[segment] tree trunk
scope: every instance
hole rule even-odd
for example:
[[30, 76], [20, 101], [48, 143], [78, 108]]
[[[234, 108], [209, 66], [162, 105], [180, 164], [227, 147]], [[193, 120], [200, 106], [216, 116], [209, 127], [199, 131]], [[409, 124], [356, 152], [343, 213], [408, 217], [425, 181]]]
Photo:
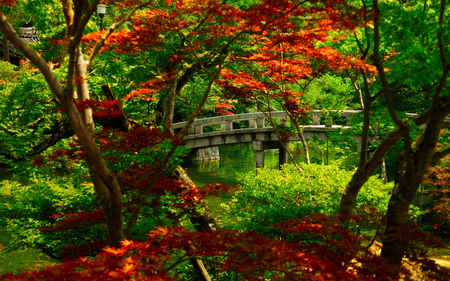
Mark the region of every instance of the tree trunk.
[[348, 215], [352, 213], [358, 194], [362, 186], [366, 183], [368, 179], [383, 161], [389, 151], [398, 141], [401, 138], [402, 134], [400, 129], [395, 129], [388, 134], [383, 140], [371, 156], [368, 161], [367, 161], [357, 169], [352, 178], [346, 187], [342, 195], [339, 208], [338, 213], [344, 215]]
[[[205, 212], [200, 214], [200, 213], [190, 217], [190, 221], [194, 226], [197, 231], [214, 231], [220, 228], [218, 224], [215, 220], [211, 212], [207, 206], [205, 208]], [[202, 281], [210, 281], [211, 279], [208, 272], [201, 259], [190, 259], [193, 266], [198, 277]], [[190, 178], [185, 170], [181, 167], [177, 167], [174, 172], [176, 178], [177, 178], [185, 184], [191, 187], [195, 187], [194, 182]]]
[[204, 265], [203, 261], [200, 259], [196, 259], [192, 258], [190, 260], [193, 266], [199, 281], [212, 281], [206, 268]]
[[416, 192], [422, 179], [414, 175], [409, 174], [404, 176], [402, 182], [396, 185], [394, 189], [393, 194], [390, 199], [387, 212], [386, 211], [387, 221], [386, 228], [383, 239], [383, 246], [381, 256], [387, 258], [389, 263], [396, 266], [400, 266], [402, 259], [407, 248], [407, 244], [408, 238], [407, 233], [402, 233], [401, 227], [406, 225], [410, 206], [414, 198]]
[[[128, 118], [123, 111], [122, 111], [122, 115], [118, 116], [119, 121], [117, 125], [115, 125], [117, 119], [113, 119], [111, 123], [111, 118], [107, 118], [106, 120], [96, 120], [96, 122], [98, 121], [103, 127], [107, 127], [118, 128], [124, 131], [129, 132], [133, 129], [133, 126]], [[108, 100], [116, 100], [116, 98], [109, 83], [102, 85], [101, 88], [103, 92]], [[119, 105], [115, 108], [122, 110], [122, 109], [122, 105]]]
[[295, 126], [297, 130], [304, 149], [305, 157], [306, 164], [309, 165], [311, 164], [310, 159], [309, 153], [309, 149], [305, 138], [303, 134], [303, 130], [302, 129], [299, 125], [297, 119], [292, 118], [290, 114], [289, 116], [292, 122]]
[[3, 45], [4, 61], [6, 62], [10, 62], [10, 57], [9, 53], [8, 40], [6, 36], [3, 36]]
[[[108, 169], [94, 143], [94, 149], [99, 153], [93, 156], [85, 146], [86, 153], [86, 159], [91, 177], [96, 191], [97, 198], [104, 212], [108, 233], [110, 246], [117, 247], [121, 246], [120, 242], [124, 239], [122, 212], [122, 198], [120, 186], [116, 178]], [[79, 100], [85, 100], [90, 98], [88, 86], [86, 80], [86, 76], [87, 66], [83, 58], [80, 45], [75, 49], [75, 76], [78, 77], [76, 85]], [[86, 137], [93, 141], [95, 132], [92, 112], [92, 108], [87, 108], [81, 116], [84, 127], [88, 134]], [[92, 159], [98, 157], [102, 159]], [[70, 103], [74, 106], [71, 100]]]
[[[214, 218], [209, 208], [206, 205], [204, 213], [199, 213], [194, 216], [190, 217], [190, 219], [197, 231], [214, 231], [220, 229], [220, 226]], [[191, 187], [195, 187], [194, 182], [190, 178], [186, 171], [181, 167], [177, 167], [174, 172], [176, 178], [177, 178], [185, 184]]]
[[[17, 49], [25, 55], [41, 72], [53, 93], [54, 93], [61, 104], [84, 150], [90, 173], [94, 186], [98, 200], [104, 212], [107, 223], [109, 242], [111, 246], [117, 247], [121, 246], [120, 241], [124, 239], [122, 213], [122, 200], [120, 188], [116, 178], [107, 168], [93, 137], [93, 122], [89, 118], [89, 114], [81, 116], [73, 101], [73, 80], [75, 80], [77, 89], [81, 95], [88, 98], [89, 93], [86, 80], [86, 64], [83, 59], [79, 45], [80, 38], [71, 37], [69, 45], [70, 55], [67, 86], [63, 88], [55, 76], [52, 70], [42, 58], [22, 40], [3, 14], [0, 9], [0, 28]], [[66, 19], [73, 20], [73, 10], [67, 15]], [[77, 32], [74, 29], [72, 36]], [[93, 14], [93, 10], [87, 12]]]
[[174, 112], [174, 107], [176, 92], [177, 83], [177, 79], [175, 78], [172, 82], [168, 94], [167, 92], [167, 97], [165, 105], [164, 118], [164, 132], [174, 134], [174, 131], [172, 127]]
[[[405, 142], [406, 151], [399, 159], [396, 166], [396, 183], [391, 197], [389, 203], [387, 213], [387, 223], [385, 233], [383, 237], [383, 246], [381, 255], [387, 259], [389, 263], [396, 267], [400, 266], [404, 255], [407, 250], [407, 244], [411, 238], [407, 234], [403, 232], [401, 228], [407, 223], [409, 208], [422, 181], [425, 173], [435, 154], [435, 149], [443, 122], [450, 110], [450, 104], [443, 107], [439, 105], [433, 111], [429, 124], [434, 124], [428, 126], [421, 136], [415, 139], [414, 143], [409, 145]], [[403, 168], [406, 170], [402, 173]]]

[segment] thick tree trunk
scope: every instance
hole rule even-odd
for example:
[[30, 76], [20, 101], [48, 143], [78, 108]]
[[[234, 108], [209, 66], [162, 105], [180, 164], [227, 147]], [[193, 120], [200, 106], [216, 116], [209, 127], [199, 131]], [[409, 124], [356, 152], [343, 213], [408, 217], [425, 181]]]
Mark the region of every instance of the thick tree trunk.
[[383, 246], [381, 256], [386, 257], [389, 263], [396, 266], [400, 266], [402, 259], [407, 248], [407, 242], [408, 240], [407, 233], [402, 233], [401, 227], [407, 223], [409, 209], [423, 177], [408, 173], [403, 177], [402, 182], [396, 185], [394, 189], [393, 194], [390, 199], [387, 212], [386, 211], [387, 221], [386, 228], [383, 240]]
[[[445, 117], [450, 111], [450, 104], [443, 107], [439, 105], [433, 111], [430, 120], [429, 125], [420, 137], [416, 138], [413, 145], [406, 146], [407, 148], [403, 156], [404, 160], [400, 159], [399, 163], [404, 163], [407, 165], [399, 164], [396, 165], [396, 183], [388, 207], [387, 214], [387, 222], [381, 255], [387, 259], [389, 263], [396, 267], [400, 266], [404, 255], [407, 250], [407, 244], [410, 239], [407, 234], [403, 233], [401, 227], [407, 223], [409, 208], [420, 185], [427, 168], [432, 161], [436, 145], [439, 138], [441, 128]], [[403, 168], [406, 170], [402, 173]]]
[[8, 44], [8, 40], [6, 36], [3, 36], [3, 45], [4, 61], [6, 62], [10, 62], [10, 58]]

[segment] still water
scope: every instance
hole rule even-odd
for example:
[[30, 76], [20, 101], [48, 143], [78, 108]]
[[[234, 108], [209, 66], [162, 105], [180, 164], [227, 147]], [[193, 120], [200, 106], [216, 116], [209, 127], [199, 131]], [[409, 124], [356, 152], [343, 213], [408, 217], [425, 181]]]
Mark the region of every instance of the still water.
[[[255, 154], [250, 143], [244, 143], [242, 144], [228, 145], [219, 147], [220, 155], [220, 160], [210, 161], [200, 161], [192, 163], [187, 163], [183, 165], [189, 175], [198, 185], [202, 185], [206, 183], [218, 183], [234, 185], [238, 184], [238, 177], [237, 173], [241, 173], [252, 172], [256, 170], [256, 163]], [[351, 151], [345, 151], [345, 153], [334, 151], [328, 151], [323, 145], [321, 147], [310, 145], [310, 157], [312, 163], [325, 164], [334, 162], [338, 159], [342, 159], [339, 165], [348, 169], [355, 167], [359, 156], [356, 152], [356, 147]], [[265, 167], [273, 169], [278, 169], [278, 150], [265, 150]], [[293, 156], [297, 164], [305, 163], [305, 157], [294, 153]], [[292, 162], [290, 157], [288, 157], [288, 163]]]
[[[188, 163], [183, 165], [191, 178], [198, 185], [202, 185], [208, 183], [218, 183], [234, 185], [238, 183], [237, 179], [238, 177], [237, 173], [242, 173], [251, 172], [256, 170], [256, 163], [255, 154], [250, 143], [246, 143], [242, 144], [230, 145], [219, 147], [220, 155], [220, 160], [206, 161], [200, 161], [192, 163]], [[278, 169], [278, 150], [265, 150], [265, 167], [276, 169]], [[298, 155], [296, 161], [302, 161]], [[291, 159], [288, 159], [290, 164]]]

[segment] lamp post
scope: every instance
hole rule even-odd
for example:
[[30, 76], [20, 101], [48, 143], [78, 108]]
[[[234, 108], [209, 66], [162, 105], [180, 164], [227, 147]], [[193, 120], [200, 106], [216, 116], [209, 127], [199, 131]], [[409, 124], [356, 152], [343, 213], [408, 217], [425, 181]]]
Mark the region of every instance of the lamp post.
[[101, 22], [101, 29], [99, 30], [103, 30], [103, 18], [106, 12], [106, 7], [108, 6], [104, 4], [100, 4], [98, 5], [97, 6], [97, 12], [100, 18]]

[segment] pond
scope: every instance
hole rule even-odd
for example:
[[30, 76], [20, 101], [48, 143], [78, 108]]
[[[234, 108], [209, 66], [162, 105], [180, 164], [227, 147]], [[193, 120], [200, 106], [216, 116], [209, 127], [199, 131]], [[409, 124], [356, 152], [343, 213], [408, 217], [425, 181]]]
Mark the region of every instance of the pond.
[[[207, 183], [238, 184], [238, 173], [244, 173], [256, 171], [256, 164], [255, 154], [250, 143], [243, 144], [229, 145], [219, 147], [220, 155], [220, 160], [206, 161], [200, 161], [192, 163], [187, 163], [182, 165], [186, 170], [191, 178], [199, 185]], [[329, 151], [328, 156], [324, 148], [311, 146], [310, 153], [312, 162], [326, 164], [328, 159], [329, 164], [339, 158], [339, 153], [335, 151]], [[278, 169], [278, 150], [265, 150], [265, 167], [273, 169]], [[355, 152], [347, 152], [345, 161], [340, 164], [347, 168], [351, 168], [355, 167], [358, 160], [358, 154]], [[306, 158], [302, 155], [293, 154], [296, 163], [304, 163]], [[288, 156], [288, 163], [292, 163], [292, 159]]]

